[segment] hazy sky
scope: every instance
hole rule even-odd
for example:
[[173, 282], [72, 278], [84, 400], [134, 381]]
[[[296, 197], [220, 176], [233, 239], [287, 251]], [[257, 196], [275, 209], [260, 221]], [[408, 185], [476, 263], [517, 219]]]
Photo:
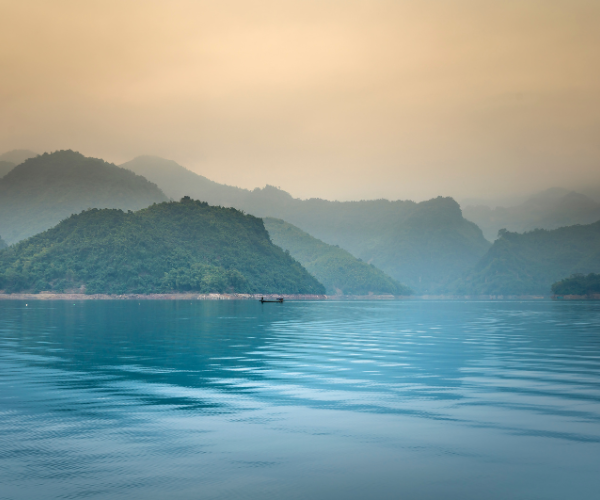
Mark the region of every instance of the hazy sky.
[[69, 148], [119, 164], [141, 154], [154, 154], [172, 159], [216, 181], [247, 187], [275, 184], [297, 196], [351, 199], [382, 197], [422, 199], [439, 195], [497, 197], [549, 187], [600, 183], [600, 0], [570, 0], [310, 1], [195, 0], [143, 1], [59, 1], [0, 0], [0, 152], [25, 147], [40, 152]]

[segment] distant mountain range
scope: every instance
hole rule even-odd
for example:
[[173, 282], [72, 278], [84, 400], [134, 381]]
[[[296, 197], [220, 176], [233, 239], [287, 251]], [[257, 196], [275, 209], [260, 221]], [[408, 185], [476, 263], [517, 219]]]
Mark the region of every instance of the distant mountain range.
[[9, 244], [16, 242], [52, 227], [62, 220], [73, 214], [89, 208], [119, 208], [125, 210], [138, 210], [156, 202], [166, 202], [167, 198], [156, 185], [130, 171], [105, 162], [99, 159], [89, 158], [72, 151], [59, 151], [51, 154], [46, 153], [26, 160], [0, 179], [0, 235]]
[[482, 230], [486, 238], [492, 241], [496, 239], [499, 229], [505, 229], [515, 232], [523, 232], [538, 229], [552, 229], [577, 224], [589, 224], [600, 220], [600, 203], [583, 194], [560, 188], [552, 188], [533, 196], [526, 201], [516, 206], [491, 208], [483, 205], [463, 207], [463, 214], [465, 218], [476, 223]]
[[273, 243], [287, 251], [307, 269], [317, 280], [325, 286], [328, 294], [335, 295], [380, 295], [384, 294], [399, 295], [411, 295], [412, 291], [407, 287], [400, 284], [372, 265], [357, 259], [348, 252], [336, 246], [326, 244], [294, 226], [280, 219], [264, 218], [264, 223]]
[[302, 200], [294, 198], [286, 192], [271, 186], [250, 191], [213, 182], [188, 170], [174, 162], [156, 157], [143, 156], [121, 165], [157, 184], [169, 197], [176, 198], [186, 195], [216, 205], [231, 206], [259, 217], [272, 217], [285, 220], [326, 243], [339, 246], [365, 262], [373, 264], [393, 278], [421, 293], [430, 293], [443, 290], [446, 285], [476, 263], [485, 253], [490, 245], [477, 225], [463, 218], [459, 205], [451, 198], [438, 198], [424, 202], [378, 200], [351, 202], [335, 202], [318, 199]]
[[113, 209], [92, 209], [70, 217], [53, 228], [10, 247], [0, 252], [0, 288], [9, 292], [26, 291], [57, 291], [73, 290], [95, 293], [123, 294], [128, 293], [212, 292], [324, 294], [325, 288], [295, 260], [271, 242], [262, 220], [233, 209], [210, 206], [205, 203], [186, 198], [181, 201], [156, 204], [134, 213]]
[[0, 155], [0, 178], [4, 177], [7, 174], [12, 170], [19, 164], [25, 161], [27, 159], [38, 155], [32, 151], [28, 150], [13, 150]]
[[454, 284], [454, 292], [458, 294], [477, 295], [549, 295], [551, 286], [555, 282], [576, 273], [600, 273], [600, 221], [587, 225], [575, 225], [552, 230], [536, 230], [521, 234], [501, 230], [500, 236], [477, 265]]
[[0, 157], [0, 161], [2, 161], [14, 164], [15, 166], [21, 164], [26, 160], [34, 157], [39, 154], [30, 150], [24, 149], [17, 149], [1, 154]]
[[[547, 294], [552, 283], [573, 273], [599, 272], [600, 241], [595, 237], [595, 222], [600, 220], [600, 204], [582, 194], [560, 189], [547, 190], [514, 207], [466, 207], [463, 211], [453, 199], [440, 197], [423, 202], [381, 200], [340, 202], [317, 199], [301, 200], [274, 186], [251, 190], [216, 183], [171, 161], [151, 156], [139, 157], [119, 167], [72, 151], [38, 154], [21, 150], [0, 156], [0, 175], [3, 164], [10, 171], [0, 179], [0, 235], [6, 243], [12, 244], [48, 229], [65, 219], [88, 208], [113, 208], [136, 211], [153, 204], [188, 196], [213, 205], [231, 207], [264, 219], [273, 241], [297, 259], [333, 293], [354, 294], [380, 293], [405, 294], [407, 285], [418, 294], [454, 293], [476, 295], [493, 295]], [[492, 246], [477, 225], [483, 226], [487, 238], [493, 239], [500, 229], [508, 228]], [[19, 161], [29, 155], [35, 155], [17, 165], [9, 160]], [[545, 231], [528, 231], [539, 227], [550, 229]]]

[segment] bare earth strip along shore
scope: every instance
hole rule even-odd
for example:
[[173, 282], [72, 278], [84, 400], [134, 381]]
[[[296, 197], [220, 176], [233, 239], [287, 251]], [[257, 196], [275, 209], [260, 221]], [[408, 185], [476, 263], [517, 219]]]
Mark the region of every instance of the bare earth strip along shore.
[[[354, 296], [342, 295], [262, 294], [220, 294], [214, 293], [208, 294], [186, 293], [162, 294], [125, 294], [121, 295], [99, 294], [65, 293], [48, 293], [42, 292], [37, 294], [17, 293], [10, 294], [0, 293], [0, 300], [130, 300], [259, 300], [263, 298], [267, 300], [274, 300], [281, 297], [288, 301], [305, 300], [317, 301], [334, 300], [356, 301], [361, 300], [498, 300], [542, 300], [550, 297], [531, 295], [516, 296], [500, 295], [465, 296], [448, 295], [397, 296], [389, 295], [372, 295]], [[600, 300], [600, 294], [589, 297], [583, 296], [567, 296], [559, 298], [567, 300], [582, 300], [587, 299]]]

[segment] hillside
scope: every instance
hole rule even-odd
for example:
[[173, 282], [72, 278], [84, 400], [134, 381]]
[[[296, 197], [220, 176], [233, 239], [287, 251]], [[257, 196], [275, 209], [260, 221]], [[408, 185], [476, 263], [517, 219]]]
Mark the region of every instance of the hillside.
[[464, 217], [474, 222], [481, 228], [486, 238], [492, 241], [496, 239], [499, 229], [505, 229], [514, 232], [524, 232], [536, 229], [555, 229], [566, 226], [578, 224], [589, 224], [600, 220], [600, 204], [584, 194], [569, 191], [565, 189], [553, 188], [537, 194], [519, 205], [511, 207], [497, 207], [493, 209], [486, 206], [468, 206], [463, 209]]
[[325, 289], [300, 264], [278, 247], [272, 244], [261, 220], [232, 209], [220, 208], [186, 198], [178, 202], [166, 202], [135, 212], [125, 212], [114, 209], [92, 209], [70, 217], [53, 228], [19, 243], [0, 252], [0, 287], [8, 292], [77, 289], [84, 286], [86, 293], [165, 293], [177, 291], [261, 293], [322, 294]]
[[273, 243], [287, 251], [297, 260], [321, 283], [325, 286], [328, 294], [335, 295], [363, 295], [374, 294], [411, 295], [411, 290], [397, 282], [375, 267], [355, 258], [348, 252], [336, 246], [329, 245], [313, 237], [296, 227], [280, 219], [265, 218], [264, 223]]
[[0, 180], [0, 235], [10, 244], [31, 236], [52, 227], [62, 220], [73, 214], [89, 208], [117, 208], [125, 210], [138, 210], [156, 202], [166, 201], [166, 197], [158, 187], [142, 177], [99, 159], [89, 158], [72, 151], [59, 151], [51, 154], [46, 153], [27, 160], [14, 168]]
[[600, 274], [589, 273], [587, 276], [582, 274], [576, 274], [555, 283], [551, 287], [553, 294], [559, 296], [571, 295], [580, 296], [588, 296], [600, 294]]
[[569, 226], [553, 230], [537, 230], [521, 234], [503, 231], [488, 252], [475, 267], [456, 283], [455, 292], [461, 294], [484, 294], [521, 295], [525, 294], [548, 295], [552, 284], [566, 276], [578, 273], [600, 272], [600, 221], [593, 224]]
[[171, 197], [171, 193], [185, 194], [216, 205], [231, 206], [259, 217], [272, 217], [285, 220], [326, 243], [339, 246], [367, 263], [371, 263], [394, 279], [407, 285], [419, 293], [430, 293], [444, 291], [449, 283], [477, 263], [490, 246], [477, 225], [463, 218], [459, 205], [450, 198], [438, 198], [423, 202], [378, 200], [350, 202], [340, 202], [317, 199], [303, 200], [293, 198], [289, 193], [271, 186], [251, 191], [215, 183], [174, 163], [152, 157], [141, 157], [123, 165], [155, 182]]

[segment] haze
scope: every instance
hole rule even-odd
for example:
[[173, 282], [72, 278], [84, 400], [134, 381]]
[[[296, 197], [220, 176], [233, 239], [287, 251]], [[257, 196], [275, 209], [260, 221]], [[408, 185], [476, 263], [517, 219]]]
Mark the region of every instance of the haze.
[[67, 148], [120, 164], [140, 154], [153, 154], [172, 159], [216, 181], [248, 188], [273, 184], [297, 196], [347, 200], [378, 197], [423, 199], [444, 194], [459, 198], [511, 196], [555, 186], [574, 188], [600, 183], [600, 7], [598, 0], [542, 1], [272, 1], [0, 1], [3, 23], [0, 32], [0, 152], [22, 147], [41, 152]]

